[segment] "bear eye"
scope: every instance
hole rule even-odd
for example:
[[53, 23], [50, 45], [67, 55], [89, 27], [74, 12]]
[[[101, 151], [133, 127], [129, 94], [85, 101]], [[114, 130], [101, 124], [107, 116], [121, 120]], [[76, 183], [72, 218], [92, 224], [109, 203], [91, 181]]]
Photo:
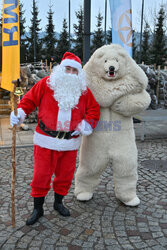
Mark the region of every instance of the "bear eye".
[[107, 61], [108, 60], [105, 60], [105, 64]]
[[117, 63], [118, 61], [118, 59], [116, 58]]

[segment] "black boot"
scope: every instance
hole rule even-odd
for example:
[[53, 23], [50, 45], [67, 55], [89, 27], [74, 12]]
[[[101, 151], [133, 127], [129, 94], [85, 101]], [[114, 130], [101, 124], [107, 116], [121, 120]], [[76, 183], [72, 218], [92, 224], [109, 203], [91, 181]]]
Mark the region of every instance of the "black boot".
[[58, 211], [60, 215], [61, 214], [63, 216], [70, 216], [70, 213], [68, 209], [63, 205], [62, 200], [64, 196], [56, 193], [54, 193], [55, 200], [54, 203], [54, 209]]
[[28, 219], [27, 218], [26, 225], [32, 225], [36, 222], [37, 222], [40, 217], [43, 216], [44, 212], [43, 207], [45, 197], [36, 197], [38, 198], [34, 198], [34, 208], [33, 212], [29, 218]]

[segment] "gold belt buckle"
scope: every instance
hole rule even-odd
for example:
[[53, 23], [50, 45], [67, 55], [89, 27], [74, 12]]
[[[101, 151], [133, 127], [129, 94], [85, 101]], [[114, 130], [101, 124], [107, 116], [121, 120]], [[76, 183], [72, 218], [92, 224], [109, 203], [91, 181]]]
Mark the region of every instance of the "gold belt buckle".
[[55, 138], [59, 138], [58, 137], [60, 133], [60, 131], [58, 131], [58, 133]]
[[64, 132], [64, 134], [62, 138], [60, 139], [64, 139], [65, 135], [66, 137], [66, 132]]
[[[64, 132], [63, 137], [59, 139], [64, 139], [65, 135], [66, 137], [66, 132]], [[60, 133], [61, 132], [63, 131], [58, 131], [58, 133], [56, 137], [57, 139]]]

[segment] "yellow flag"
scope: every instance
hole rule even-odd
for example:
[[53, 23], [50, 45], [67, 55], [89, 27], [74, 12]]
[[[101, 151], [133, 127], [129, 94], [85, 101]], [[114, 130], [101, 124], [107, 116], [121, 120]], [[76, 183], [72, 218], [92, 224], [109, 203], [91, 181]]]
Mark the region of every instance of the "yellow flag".
[[13, 91], [13, 86], [12, 81], [17, 79], [20, 78], [20, 37], [19, 16], [19, 0], [3, 0], [3, 11], [2, 32], [2, 75], [1, 88], [5, 89], [9, 91]]

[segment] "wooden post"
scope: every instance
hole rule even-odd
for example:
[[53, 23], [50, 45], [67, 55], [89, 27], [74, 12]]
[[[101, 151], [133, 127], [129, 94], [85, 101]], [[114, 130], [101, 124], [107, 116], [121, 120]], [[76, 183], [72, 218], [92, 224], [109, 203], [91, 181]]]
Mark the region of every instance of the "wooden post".
[[156, 69], [156, 64], [154, 64], [154, 72]]
[[43, 71], [43, 60], [41, 60], [41, 67]]
[[52, 62], [50, 62], [50, 75], [52, 71]]

